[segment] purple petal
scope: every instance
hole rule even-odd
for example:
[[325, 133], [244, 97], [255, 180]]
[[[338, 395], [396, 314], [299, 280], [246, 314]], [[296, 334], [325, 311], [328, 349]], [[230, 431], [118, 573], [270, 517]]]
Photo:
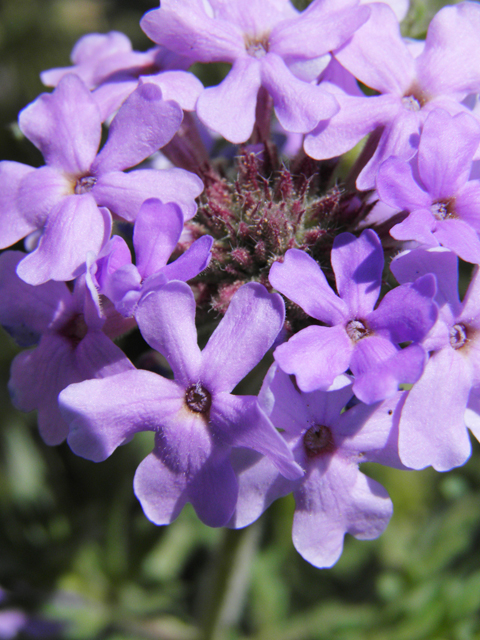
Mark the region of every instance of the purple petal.
[[335, 56], [342, 65], [364, 84], [383, 93], [392, 93], [402, 97], [411, 86], [415, 78], [415, 66], [414, 59], [402, 38], [396, 17], [391, 9], [383, 3], [370, 3], [371, 17], [353, 36], [342, 49], [335, 52]]
[[272, 286], [301, 307], [308, 315], [327, 324], [334, 325], [343, 322], [347, 313], [346, 304], [333, 291], [327, 281], [320, 267], [313, 258], [303, 251], [291, 249], [286, 252], [283, 263], [275, 262], [270, 269], [269, 279]]
[[27, 175], [22, 181], [18, 190], [17, 206], [24, 218], [37, 229], [41, 229], [45, 224], [54, 207], [60, 203], [66, 196], [70, 196], [74, 194], [75, 183], [62, 172], [49, 166], [44, 166], [33, 171]]
[[30, 220], [24, 218], [17, 201], [18, 193], [21, 182], [28, 174], [34, 172], [34, 168], [16, 162], [4, 161], [0, 163], [0, 218], [1, 222], [0, 243], [0, 248], [5, 248], [14, 244], [19, 240], [23, 238], [36, 229], [35, 224]]
[[36, 287], [27, 284], [17, 276], [15, 270], [20, 260], [25, 257], [24, 253], [13, 251], [8, 251], [0, 254], [0, 323], [7, 331], [22, 346], [29, 346], [37, 342], [42, 334], [58, 314], [61, 309], [68, 309], [71, 303], [71, 295], [65, 283], [50, 281]]
[[459, 217], [473, 228], [478, 234], [480, 231], [480, 181], [476, 180], [471, 180], [465, 184], [463, 188], [456, 194], [455, 201], [455, 211]]
[[468, 93], [477, 93], [480, 89], [480, 52], [478, 46], [478, 34], [480, 30], [480, 7], [474, 2], [465, 2], [456, 6], [444, 7], [435, 15], [430, 24], [427, 34], [425, 47], [422, 53], [417, 59], [417, 74], [421, 85], [429, 95], [452, 94], [461, 101]]
[[398, 392], [392, 397], [382, 402], [371, 405], [358, 404], [340, 415], [335, 425], [335, 436], [341, 443], [342, 453], [348, 453], [357, 462], [369, 461], [400, 469], [406, 469], [399, 458], [398, 447], [399, 423], [402, 409], [407, 396], [407, 392]]
[[186, 221], [195, 215], [197, 208], [194, 199], [203, 191], [204, 185], [198, 176], [179, 168], [174, 168], [167, 170], [156, 170], [144, 169], [132, 171], [127, 174], [120, 172], [114, 172], [100, 176], [92, 191], [97, 203], [108, 208], [113, 213], [122, 218], [129, 221], [135, 221], [141, 205], [146, 199], [157, 198], [164, 202], [176, 202], [181, 208]]
[[429, 273], [436, 275], [437, 289], [435, 300], [439, 306], [449, 305], [452, 310], [452, 319], [459, 315], [461, 306], [458, 295], [458, 260], [455, 254], [445, 249], [438, 248], [429, 250], [419, 249], [401, 254], [395, 258], [390, 265], [391, 270], [398, 282], [402, 283], [413, 282], [418, 278]]
[[[463, 322], [467, 325], [475, 329], [480, 328], [480, 271], [478, 266], [473, 272], [467, 291], [463, 299], [461, 311], [454, 317], [456, 322]], [[475, 349], [477, 340], [471, 341], [470, 348]]]
[[386, 527], [394, 509], [387, 493], [383, 487], [358, 471], [356, 466], [337, 457], [333, 457], [325, 473], [320, 473], [319, 469], [314, 469], [301, 488], [294, 493], [296, 504], [292, 534], [293, 542], [296, 549], [308, 562], [320, 568], [332, 566], [342, 553], [344, 533], [348, 532], [360, 539], [372, 539], [378, 537]]
[[99, 110], [85, 84], [76, 75], [68, 74], [60, 82], [52, 94], [43, 94], [19, 114], [19, 125], [23, 133], [42, 152], [47, 164], [72, 175], [82, 176], [88, 172], [97, 152], [101, 136], [101, 122]]
[[402, 463], [414, 469], [420, 469], [430, 465], [438, 471], [445, 471], [462, 464], [468, 459], [471, 450], [470, 443], [464, 420], [464, 415], [471, 387], [471, 368], [463, 355], [448, 347], [433, 354], [428, 362], [422, 377], [409, 392], [402, 414], [400, 425], [399, 448]]
[[239, 492], [235, 511], [228, 526], [232, 528], [242, 528], [254, 522], [268, 507], [273, 501], [292, 492], [301, 480], [294, 482], [283, 477], [269, 459], [249, 451], [239, 449], [232, 452], [232, 463], [238, 478]]
[[370, 160], [362, 170], [357, 179], [356, 185], [359, 190], [367, 190], [375, 188], [378, 170], [380, 165], [391, 156], [396, 156], [400, 159], [407, 161], [411, 160], [415, 156], [420, 138], [421, 118], [421, 114], [406, 108], [401, 108], [392, 118], [390, 122], [386, 124], [374, 153]]
[[183, 405], [183, 390], [173, 382], [151, 372], [134, 370], [95, 380], [88, 380], [68, 387], [60, 394], [59, 401], [62, 414], [71, 427], [68, 442], [75, 454], [97, 462], [106, 459], [117, 447], [131, 439], [137, 431], [156, 431], [161, 425], [164, 417], [179, 411]]
[[162, 100], [161, 90], [155, 85], [150, 83], [141, 84], [125, 101], [110, 125], [108, 140], [97, 157], [91, 169], [93, 173], [99, 174], [122, 170], [135, 166], [169, 142], [180, 127], [183, 117], [183, 112], [176, 102]]
[[446, 247], [458, 255], [464, 261], [476, 264], [480, 264], [480, 240], [478, 235], [472, 227], [462, 220], [456, 219], [445, 219], [447, 220], [438, 221], [434, 233], [435, 238], [441, 245]]
[[419, 148], [418, 162], [419, 174], [430, 195], [433, 200], [441, 200], [455, 196], [457, 192], [467, 181], [470, 173], [470, 169], [474, 154], [480, 143], [480, 125], [472, 116], [463, 112], [452, 118], [447, 112], [440, 109], [435, 109], [428, 115], [423, 128]]
[[417, 279], [414, 283], [401, 285], [390, 291], [385, 295], [377, 309], [367, 316], [368, 325], [373, 331], [381, 333], [384, 337], [388, 337], [392, 342], [399, 343], [410, 341], [420, 342], [434, 325], [438, 315], [437, 306], [432, 302], [436, 291], [436, 279], [431, 273]]
[[215, 441], [234, 447], [243, 447], [252, 449], [268, 457], [284, 477], [291, 479], [296, 479], [303, 475], [303, 471], [295, 462], [292, 454], [285, 441], [277, 431], [258, 405], [257, 398], [253, 396], [237, 396], [226, 393], [220, 393], [215, 396], [210, 415], [210, 425]]
[[186, 489], [187, 485], [187, 478], [185, 474], [167, 466], [154, 451], [144, 459], [137, 469], [134, 479], [134, 492], [141, 504], [147, 519], [158, 525], [170, 524], [179, 514], [187, 501]]
[[275, 364], [270, 369], [266, 377], [259, 396], [259, 403], [276, 428], [280, 429], [289, 435], [300, 436], [311, 426], [312, 422], [325, 425], [330, 425], [334, 423], [352, 396], [352, 379], [348, 376], [338, 376], [326, 392], [318, 391], [306, 394], [296, 389], [290, 377]]
[[330, 119], [323, 121], [310, 133], [306, 136], [304, 146], [305, 152], [311, 157], [317, 159], [324, 159], [338, 156], [350, 150], [368, 134], [394, 117], [401, 107], [398, 98], [394, 96], [354, 97], [335, 93], [335, 97], [340, 106], [340, 111]]
[[[423, 372], [427, 358], [425, 350], [420, 345], [412, 345], [389, 355], [381, 353], [379, 355], [378, 343], [374, 345], [376, 349], [374, 353], [372, 347], [373, 342], [369, 342], [361, 353], [362, 363], [360, 357], [353, 359], [351, 367], [356, 377], [353, 388], [356, 396], [363, 402], [367, 404], [372, 404], [393, 396], [398, 390], [399, 384], [414, 384], [419, 380]], [[361, 355], [355, 352], [356, 357]], [[368, 345], [369, 351], [365, 350]]]
[[134, 366], [117, 345], [100, 330], [91, 330], [78, 345], [75, 352], [77, 367], [82, 379], [86, 380], [94, 378], [105, 378], [119, 374], [130, 370], [134, 370]]
[[294, 335], [288, 342], [277, 347], [274, 353], [275, 360], [286, 373], [295, 375], [297, 384], [302, 391], [309, 392], [319, 389], [326, 390], [333, 382], [336, 377], [348, 369], [353, 350], [353, 346], [343, 326], [328, 327], [310, 326]]
[[218, 527], [226, 525], [234, 511], [238, 493], [238, 482], [229, 459], [214, 459], [208, 459], [189, 484], [187, 488], [188, 497], [201, 521], [211, 527]]
[[284, 323], [285, 309], [281, 296], [277, 294], [269, 294], [263, 285], [256, 283], [249, 283], [239, 288], [232, 299], [225, 315], [211, 336], [202, 354], [201, 379], [212, 393], [223, 391], [230, 392], [261, 359], [272, 345]]
[[261, 70], [262, 84], [272, 96], [276, 115], [283, 128], [290, 132], [306, 133], [314, 129], [321, 120], [327, 120], [340, 110], [336, 99], [321, 87], [302, 81], [295, 77], [281, 58], [273, 53], [269, 53], [261, 60]]
[[380, 292], [383, 263], [383, 251], [381, 243], [376, 233], [372, 230], [364, 230], [358, 239], [350, 233], [343, 233], [337, 236], [334, 241], [331, 256], [332, 265], [335, 275], [338, 294], [347, 305], [350, 317], [360, 319], [370, 312], [373, 308]]
[[165, 71], [157, 75], [149, 76], [144, 80], [157, 85], [161, 89], [162, 95], [164, 100], [168, 101], [172, 100], [179, 104], [182, 109], [188, 111], [194, 111], [196, 106], [197, 101], [204, 88], [199, 79], [190, 72], [177, 70]]
[[397, 240], [415, 240], [428, 246], [437, 247], [439, 243], [434, 234], [432, 233], [436, 226], [436, 220], [428, 209], [421, 209], [413, 212], [402, 222], [392, 227], [390, 231], [390, 235]]
[[109, 238], [111, 221], [110, 216], [107, 212], [99, 210], [90, 194], [66, 197], [53, 211], [47, 223], [37, 249], [25, 257], [17, 268], [17, 274], [29, 284], [38, 285], [43, 283], [50, 279], [64, 281], [70, 280], [76, 276], [85, 262], [87, 251], [93, 251], [97, 254]]
[[173, 202], [163, 204], [159, 199], [149, 199], [142, 204], [135, 223], [133, 236], [136, 258], [136, 265], [140, 274], [145, 278], [163, 268], [167, 263], [177, 244], [183, 229], [183, 214], [178, 205]]
[[178, 280], [187, 281], [196, 276], [208, 266], [211, 258], [211, 250], [213, 243], [213, 238], [207, 235], [199, 238], [175, 261], [165, 266], [162, 271], [163, 275], [169, 280]]
[[139, 84], [138, 78], [125, 73], [125, 75], [116, 74], [112, 80], [101, 85], [91, 93], [98, 107], [101, 115], [102, 122], [105, 122], [111, 116], [115, 114], [120, 108], [129, 95], [133, 93]]
[[211, 19], [195, 0], [185, 0], [181, 4], [163, 0], [161, 8], [147, 12], [141, 20], [140, 25], [143, 30], [151, 40], [183, 55], [187, 52], [189, 56], [200, 62], [222, 61], [233, 62], [235, 58], [245, 52], [242, 32], [237, 25], [220, 20]]
[[189, 286], [182, 282], [175, 281], [168, 283], [159, 290], [147, 294], [140, 302], [136, 313], [136, 317], [141, 333], [150, 346], [166, 357], [174, 373], [176, 380], [185, 387], [199, 380], [202, 357], [197, 341], [197, 336], [195, 324], [195, 299]]
[[70, 345], [65, 339], [56, 335], [46, 334], [36, 349], [22, 352], [15, 359], [12, 364], [9, 390], [13, 404], [22, 411], [30, 411], [38, 408], [38, 428], [43, 439], [49, 446], [57, 445], [64, 441], [68, 433], [68, 425], [60, 413], [58, 402], [58, 394], [68, 385], [82, 379], [76, 367], [75, 354]]
[[244, 55], [236, 60], [226, 78], [218, 86], [205, 89], [198, 99], [197, 106], [197, 115], [204, 124], [235, 144], [245, 142], [250, 136], [254, 128], [257, 97], [261, 84], [261, 69], [259, 61], [252, 57]]
[[309, 417], [306, 405], [301, 395], [295, 388], [290, 378], [274, 363], [270, 368], [265, 378], [260, 392], [258, 398], [259, 404], [262, 409], [270, 419], [276, 428], [280, 429], [294, 435], [300, 434], [304, 429]]
[[281, 21], [272, 31], [269, 42], [271, 51], [283, 57], [298, 56], [300, 51], [303, 58], [315, 58], [338, 48], [368, 19], [370, 12], [368, 7], [354, 6], [358, 3], [351, 0], [336, 0], [327, 2], [325, 0], [321, 2], [314, 2], [296, 18]]
[[404, 210], [410, 212], [421, 209], [429, 209], [433, 199], [418, 183], [414, 178], [411, 164], [393, 156], [382, 163], [379, 169], [376, 184], [377, 191], [381, 200], [390, 206], [398, 210]]

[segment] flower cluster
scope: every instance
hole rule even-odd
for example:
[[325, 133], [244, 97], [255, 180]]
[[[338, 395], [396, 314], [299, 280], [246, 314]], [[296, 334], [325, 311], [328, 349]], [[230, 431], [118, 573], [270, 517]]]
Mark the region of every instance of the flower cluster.
[[[345, 532], [366, 540], [381, 535], [393, 511], [386, 489], [359, 471], [359, 463], [371, 461], [401, 469], [450, 469], [466, 462], [471, 450], [467, 427], [480, 439], [480, 158], [480, 5], [469, 1], [441, 9], [431, 22], [424, 42], [403, 39], [398, 25], [409, 7], [403, 1], [315, 0], [302, 12], [287, 0], [165, 0], [142, 18], [141, 27], [155, 44], [148, 52], [135, 52], [123, 33], [87, 34], [74, 47], [71, 67], [44, 71], [42, 81], [54, 91], [42, 94], [19, 114], [19, 129], [42, 152], [46, 165], [36, 168], [10, 161], [0, 162], [0, 249], [0, 274], [0, 323], [24, 350], [13, 361], [9, 386], [14, 405], [24, 411], [38, 410], [39, 433], [49, 446], [67, 440], [74, 453], [99, 463], [141, 431], [155, 432], [154, 449], [138, 467], [133, 487], [148, 519], [161, 526], [173, 521], [188, 501], [206, 525], [239, 528], [252, 523], [277, 497], [294, 494], [293, 545], [314, 566], [329, 567], [340, 557]], [[169, 364], [160, 371], [137, 368], [115, 341], [134, 329]], [[195, 63], [227, 63], [232, 66], [221, 84], [206, 88], [188, 69]], [[341, 156], [369, 136], [346, 181], [333, 184], [332, 176]], [[458, 293], [458, 260], [477, 265], [463, 302]], [[258, 395], [241, 395], [236, 387], [247, 377]]]

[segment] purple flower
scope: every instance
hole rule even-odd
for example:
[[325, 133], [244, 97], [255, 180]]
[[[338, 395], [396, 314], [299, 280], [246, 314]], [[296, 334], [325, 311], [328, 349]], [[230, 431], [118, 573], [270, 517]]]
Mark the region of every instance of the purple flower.
[[68, 73], [73, 73], [81, 78], [90, 90], [94, 90], [93, 97], [100, 109], [102, 122], [117, 110], [128, 96], [135, 90], [142, 79], [160, 87], [164, 100], [175, 100], [185, 110], [194, 111], [197, 98], [203, 89], [202, 83], [192, 74], [185, 71], [192, 63], [192, 59], [174, 53], [162, 47], [155, 47], [145, 52], [133, 51], [130, 41], [125, 35], [117, 32], [111, 32], [107, 34], [90, 34], [81, 38], [74, 47], [71, 58], [75, 66], [44, 71], [40, 76], [46, 86], [57, 86], [60, 80]]
[[436, 300], [440, 309], [438, 321], [422, 343], [431, 354], [422, 376], [408, 393], [401, 415], [399, 442], [400, 457], [405, 465], [418, 470], [431, 464], [437, 471], [445, 471], [462, 464], [469, 458], [471, 447], [466, 426], [471, 429], [476, 438], [480, 439], [480, 277], [477, 269], [461, 304], [458, 295], [457, 257], [450, 251], [439, 249], [427, 250], [419, 249], [401, 255], [392, 262], [391, 269], [400, 282], [411, 282], [419, 276], [429, 273], [435, 274], [438, 285]]
[[347, 376], [339, 376], [330, 390], [305, 393], [297, 390], [287, 374], [274, 365], [266, 378], [259, 397], [259, 402], [276, 427], [280, 429], [297, 462], [306, 472], [302, 478], [289, 480], [281, 476], [268, 459], [255, 457], [249, 452], [240, 452], [234, 456], [234, 467], [239, 471], [239, 498], [230, 526], [237, 528], [250, 524], [276, 499], [293, 491], [296, 504], [293, 525], [293, 542], [298, 552], [308, 561], [318, 567], [330, 567], [337, 561], [342, 551], [344, 534], [348, 532], [361, 540], [377, 538], [388, 524], [393, 508], [387, 493], [383, 487], [359, 471], [359, 463], [371, 461], [404, 469], [398, 457], [397, 446], [399, 413], [396, 408], [402, 393], [378, 405], [358, 405], [347, 411], [341, 412], [352, 396], [351, 379]]
[[172, 202], [164, 204], [159, 199], [149, 199], [142, 204], [134, 226], [133, 243], [135, 249], [136, 265], [132, 264], [132, 258], [127, 244], [120, 236], [113, 236], [98, 256], [96, 263], [94, 277], [99, 293], [106, 295], [114, 304], [116, 309], [124, 316], [132, 316], [140, 299], [150, 291], [161, 286], [170, 280], [186, 281], [196, 276], [207, 267], [211, 256], [210, 251], [214, 238], [206, 235], [193, 242], [189, 249], [176, 260], [167, 264], [178, 242], [184, 227], [183, 215], [179, 206]]
[[464, 112], [453, 117], [443, 110], [435, 108], [426, 119], [420, 140], [418, 154], [410, 164], [397, 158], [391, 158], [381, 165], [377, 179], [377, 188], [380, 199], [397, 210], [407, 211], [411, 215], [391, 229], [391, 235], [398, 240], [414, 240], [430, 246], [442, 245], [452, 250], [464, 260], [480, 264], [480, 241], [478, 237], [480, 230], [480, 180], [469, 180], [473, 158], [480, 142], [480, 125], [476, 119]]
[[38, 286], [28, 285], [16, 275], [15, 270], [24, 253], [9, 250], [0, 256], [0, 323], [21, 346], [38, 345], [35, 349], [24, 351], [17, 355], [12, 364], [9, 388], [14, 405], [23, 412], [38, 409], [38, 424], [41, 435], [47, 444], [57, 445], [67, 437], [68, 427], [60, 414], [57, 398], [60, 391], [72, 383], [96, 377], [102, 377], [129, 370], [134, 367], [123, 353], [110, 339], [117, 335], [118, 321], [115, 317], [108, 318], [100, 313], [98, 297], [89, 276], [76, 280], [74, 292], [70, 292], [65, 283], [51, 281]]
[[438, 311], [432, 300], [435, 290], [434, 276], [420, 277], [415, 283], [398, 287], [385, 295], [377, 309], [374, 307], [380, 292], [383, 263], [383, 250], [378, 236], [371, 230], [365, 230], [358, 239], [348, 233], [342, 233], [335, 238], [331, 258], [339, 296], [332, 290], [319, 266], [307, 253], [294, 249], [287, 251], [284, 262], [272, 265], [269, 278], [272, 286], [296, 303], [309, 315], [328, 326], [313, 325], [302, 330], [276, 349], [275, 360], [286, 373], [294, 374], [301, 390], [307, 392], [319, 389], [326, 390], [338, 375], [350, 369], [355, 376], [354, 391], [358, 398], [367, 403], [376, 402], [394, 394], [398, 389], [398, 383], [413, 383], [421, 376], [425, 362], [426, 353], [417, 343], [401, 350], [398, 345], [408, 341], [418, 343], [434, 324]]
[[362, 189], [374, 188], [377, 169], [381, 163], [392, 155], [408, 161], [415, 153], [421, 129], [427, 115], [434, 108], [441, 107], [452, 115], [469, 110], [461, 103], [471, 93], [480, 91], [480, 8], [476, 2], [463, 2], [457, 6], [445, 7], [434, 17], [429, 27], [423, 51], [415, 57], [413, 50], [401, 37], [398, 22], [391, 9], [382, 3], [371, 3], [372, 16], [335, 55], [338, 61], [360, 81], [382, 95], [371, 97], [358, 97], [336, 92], [335, 96], [340, 106], [340, 111], [329, 120], [322, 121], [305, 139], [305, 151], [312, 157], [318, 159], [338, 156], [352, 148], [366, 135], [381, 126], [383, 130], [374, 154], [357, 179], [357, 188]]
[[0, 164], [0, 213], [2, 220], [0, 247], [9, 246], [34, 230], [42, 230], [38, 247], [19, 264], [18, 275], [30, 284], [40, 284], [50, 279], [67, 281], [84, 271], [85, 256], [89, 250], [98, 253], [110, 236], [111, 217], [105, 206], [115, 215], [128, 220], [134, 220], [143, 201], [152, 196], [179, 202], [186, 217], [191, 217], [197, 209], [193, 200], [204, 188], [198, 177], [180, 169], [167, 171], [139, 170], [124, 174], [124, 170], [139, 163], [171, 139], [181, 124], [182, 111], [175, 103], [162, 101], [160, 90], [155, 85], [143, 84], [128, 98], [112, 122], [107, 142], [97, 156], [102, 130], [98, 108], [86, 87], [78, 77], [70, 74], [63, 78], [53, 94], [44, 94], [20, 113], [19, 123], [23, 132], [42, 151], [47, 165], [36, 170], [17, 163], [5, 162]]
[[191, 290], [185, 283], [174, 281], [143, 297], [135, 316], [143, 336], [150, 346], [165, 355], [174, 373], [173, 381], [147, 371], [131, 371], [101, 381], [97, 380], [69, 386], [61, 395], [62, 408], [71, 428], [68, 442], [75, 453], [96, 461], [106, 459], [116, 447], [139, 431], [156, 431], [155, 450], [139, 465], [134, 482], [135, 491], [148, 518], [157, 524], [168, 524], [177, 517], [186, 502], [191, 502], [201, 520], [211, 526], [222, 526], [229, 520], [235, 507], [238, 489], [237, 480], [230, 461], [232, 447], [250, 448], [270, 457], [281, 473], [291, 478], [302, 474], [286, 444], [259, 407], [256, 397], [232, 395], [234, 387], [260, 360], [273, 343], [284, 322], [284, 306], [279, 294], [269, 294], [262, 285], [252, 283], [241, 287], [232, 300], [227, 312], [202, 351], [198, 348], [195, 324], [195, 301]]
[[302, 133], [312, 130], [320, 121], [330, 117], [339, 110], [335, 98], [311, 82], [328, 63], [330, 50], [340, 47], [367, 18], [370, 11], [368, 7], [358, 6], [358, 0], [345, 0], [335, 2], [315, 1], [303, 13], [298, 13], [288, 0], [242, 0], [200, 2], [196, 0], [185, 0], [180, 3], [173, 0], [162, 0], [161, 8], [148, 12], [141, 21], [142, 28], [152, 40], [180, 54], [187, 53], [200, 62], [222, 61], [233, 64], [230, 72], [220, 85], [205, 90], [198, 99], [197, 112], [202, 122], [236, 144], [249, 139], [255, 125], [257, 97], [262, 86], [271, 96], [277, 117], [284, 130]]

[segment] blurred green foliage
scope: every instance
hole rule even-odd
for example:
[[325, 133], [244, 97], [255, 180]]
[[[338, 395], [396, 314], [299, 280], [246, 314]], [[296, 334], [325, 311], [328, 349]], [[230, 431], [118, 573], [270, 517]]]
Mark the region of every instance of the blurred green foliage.
[[[152, 448], [151, 434], [141, 434], [100, 465], [75, 457], [66, 445], [50, 449], [42, 442], [36, 430], [35, 415], [18, 414], [9, 403], [7, 388], [9, 363], [18, 350], [3, 332], [0, 338], [0, 586], [7, 591], [0, 613], [15, 608], [62, 624], [41, 637], [65, 640], [296, 640], [480, 640], [480, 446], [474, 441], [472, 458], [464, 467], [442, 475], [433, 471], [403, 472], [368, 464], [364, 470], [385, 485], [394, 501], [395, 513], [385, 534], [377, 541], [361, 542], [347, 536], [344, 553], [334, 569], [320, 571], [309, 565], [295, 551], [291, 543], [292, 497], [276, 502], [258, 523], [243, 531], [212, 530], [200, 523], [189, 506], [169, 528], [154, 527], [144, 516], [131, 488], [136, 466]], [[0, 157], [39, 165], [41, 160], [28, 142], [19, 138], [15, 123], [18, 111], [43, 91], [38, 75], [41, 70], [68, 64], [71, 47], [83, 33], [116, 29], [128, 34], [136, 48], [145, 49], [150, 45], [137, 24], [144, 12], [159, 5], [153, 0], [4, 0], [0, 5]], [[444, 3], [414, 1], [404, 33], [422, 38], [432, 14]], [[26, 628], [17, 638], [40, 637]]]

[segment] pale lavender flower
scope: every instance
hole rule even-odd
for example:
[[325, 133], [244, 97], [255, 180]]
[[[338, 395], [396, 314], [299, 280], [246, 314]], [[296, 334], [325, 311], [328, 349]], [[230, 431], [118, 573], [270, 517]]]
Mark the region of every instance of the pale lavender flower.
[[471, 429], [476, 438], [480, 440], [480, 274], [477, 267], [462, 304], [458, 295], [458, 259], [452, 252], [442, 249], [419, 249], [399, 255], [392, 263], [391, 268], [399, 282], [410, 282], [427, 273], [435, 274], [438, 285], [436, 300], [440, 309], [438, 322], [424, 339], [423, 345], [431, 353], [423, 375], [408, 393], [401, 414], [399, 441], [399, 452], [403, 463], [414, 469], [420, 469], [430, 465], [439, 471], [445, 471], [462, 464], [468, 459], [471, 449], [467, 426]]
[[116, 309], [124, 316], [132, 316], [140, 299], [150, 291], [161, 286], [171, 280], [186, 281], [196, 276], [207, 267], [211, 257], [212, 237], [205, 235], [197, 240], [176, 260], [167, 264], [181, 236], [184, 226], [183, 214], [179, 206], [173, 202], [163, 204], [159, 199], [149, 199], [142, 204], [134, 226], [133, 239], [136, 261], [133, 265], [129, 247], [121, 236], [113, 236], [100, 253], [93, 268], [93, 276], [100, 294], [106, 295], [114, 304]]
[[61, 395], [60, 402], [71, 429], [68, 441], [74, 452], [95, 461], [104, 460], [117, 446], [130, 439], [136, 432], [150, 430], [156, 433], [154, 451], [139, 465], [134, 482], [135, 491], [148, 518], [157, 524], [168, 524], [177, 517], [186, 502], [191, 502], [201, 520], [211, 526], [223, 526], [230, 518], [236, 505], [238, 485], [230, 460], [231, 448], [246, 447], [269, 456], [282, 474], [294, 479], [302, 473], [282, 438], [259, 407], [256, 396], [238, 396], [231, 393], [240, 380], [256, 365], [271, 346], [284, 322], [284, 304], [279, 294], [268, 294], [264, 286], [254, 283], [241, 287], [233, 298], [225, 315], [202, 352], [198, 347], [195, 324], [195, 300], [190, 288], [184, 282], [172, 281], [145, 296], [138, 306], [136, 317], [141, 333], [150, 346], [165, 356], [174, 373], [174, 380], [169, 380], [149, 371], [130, 371], [108, 379], [91, 381], [69, 386]]
[[22, 352], [13, 360], [9, 388], [14, 406], [23, 411], [38, 410], [38, 424], [41, 436], [47, 444], [56, 445], [63, 441], [68, 433], [68, 426], [60, 414], [57, 398], [60, 391], [72, 383], [96, 377], [103, 377], [134, 368], [120, 349], [112, 341], [121, 325], [114, 316], [107, 318], [100, 310], [98, 296], [89, 275], [79, 278], [72, 294], [65, 283], [51, 281], [38, 286], [28, 285], [16, 275], [15, 270], [19, 262], [24, 256], [22, 252], [8, 251], [0, 255], [0, 323], [21, 346], [31, 346], [39, 342], [36, 348]]
[[186, 71], [193, 62], [191, 58], [176, 54], [162, 47], [155, 47], [145, 52], [133, 51], [130, 40], [123, 33], [111, 32], [107, 34], [89, 34], [81, 38], [74, 47], [71, 57], [74, 66], [54, 69], [42, 72], [41, 79], [45, 85], [55, 87], [66, 74], [73, 73], [79, 76], [93, 93], [93, 97], [99, 107], [103, 121], [113, 114], [136, 88], [141, 80], [156, 84], [161, 89], [164, 100], [174, 100], [185, 110], [191, 111], [195, 109], [196, 101], [204, 86], [193, 74]]
[[204, 188], [198, 177], [180, 169], [166, 171], [140, 170], [124, 173], [125, 169], [136, 165], [170, 140], [181, 124], [183, 112], [175, 102], [163, 102], [160, 89], [153, 84], [143, 84], [128, 98], [112, 122], [107, 142], [98, 154], [102, 130], [98, 108], [85, 85], [77, 76], [70, 74], [63, 78], [52, 94], [44, 94], [20, 113], [19, 123], [23, 133], [43, 152], [47, 166], [36, 169], [12, 162], [0, 162], [0, 213], [2, 224], [0, 247], [10, 246], [32, 231], [43, 230], [37, 248], [19, 264], [18, 273], [29, 284], [40, 284], [50, 279], [67, 281], [83, 271], [87, 251], [99, 252], [110, 236], [111, 213], [127, 220], [134, 220], [143, 201], [150, 196], [178, 202], [187, 219], [197, 211], [194, 199]]
[[187, 54], [202, 62], [223, 61], [233, 65], [224, 82], [216, 87], [206, 89], [200, 96], [197, 103], [197, 115], [207, 126], [220, 133], [231, 142], [238, 143], [246, 141], [252, 133], [256, 118], [257, 97], [262, 87], [271, 96], [277, 118], [286, 131], [303, 133], [312, 130], [320, 121], [330, 117], [339, 110], [335, 98], [320, 87], [311, 83], [328, 63], [330, 51], [342, 45], [367, 19], [370, 12], [368, 6], [359, 6], [358, 0], [316, 0], [300, 14], [288, 0], [239, 0], [202, 2], [198, 0], [162, 0], [161, 7], [146, 14], [141, 22], [142, 28], [152, 40], [180, 54]]
[[390, 234], [398, 240], [415, 240], [420, 243], [431, 246], [442, 245], [456, 253], [461, 259], [474, 263], [480, 263], [480, 180], [469, 180], [473, 158], [480, 142], [480, 125], [476, 119], [464, 112], [453, 117], [443, 110], [435, 109], [427, 117], [422, 132], [417, 156], [409, 163], [397, 158], [391, 158], [381, 165], [377, 178], [377, 189], [380, 199], [397, 210], [407, 211], [409, 215], [406, 219], [392, 228]]
[[337, 376], [350, 369], [355, 376], [354, 391], [358, 398], [367, 403], [376, 402], [394, 394], [400, 383], [413, 383], [421, 376], [427, 354], [417, 343], [400, 350], [398, 344], [406, 342], [418, 343], [434, 324], [438, 311], [432, 299], [435, 291], [435, 280], [431, 275], [420, 278], [414, 283], [395, 288], [384, 296], [377, 309], [373, 309], [380, 293], [383, 264], [383, 250], [378, 236], [371, 230], [365, 230], [358, 239], [350, 233], [342, 233], [335, 238], [331, 258], [338, 294], [332, 290], [319, 266], [307, 253], [294, 249], [287, 251], [284, 262], [272, 265], [269, 278], [272, 286], [296, 303], [309, 315], [328, 326], [310, 326], [291, 337], [288, 342], [278, 346], [274, 354], [275, 360], [286, 373], [294, 374], [301, 390], [307, 392], [328, 388]]
[[305, 471], [305, 475], [297, 480], [289, 480], [281, 476], [268, 459], [261, 459], [250, 452], [240, 452], [234, 455], [234, 467], [239, 471], [239, 496], [236, 509], [229, 526], [237, 528], [250, 524], [277, 498], [293, 492], [296, 504], [292, 532], [295, 548], [306, 560], [318, 567], [330, 567], [337, 561], [342, 551], [344, 534], [348, 532], [361, 540], [377, 538], [388, 524], [393, 508], [387, 493], [382, 486], [359, 471], [358, 464], [371, 461], [404, 469], [398, 457], [397, 446], [399, 413], [396, 408], [403, 393], [397, 393], [393, 398], [375, 405], [358, 405], [346, 411], [342, 411], [353, 394], [349, 376], [340, 375], [329, 390], [304, 393], [296, 389], [289, 376], [274, 365], [267, 375], [259, 397], [259, 402], [276, 427], [280, 429], [297, 462]]
[[445, 7], [436, 14], [429, 27], [424, 48], [419, 55], [402, 39], [397, 19], [391, 9], [382, 3], [372, 3], [370, 18], [335, 55], [336, 59], [361, 82], [382, 94], [374, 97], [361, 97], [334, 93], [341, 110], [329, 120], [322, 121], [305, 139], [306, 153], [316, 159], [335, 157], [351, 149], [366, 135], [379, 127], [383, 128], [375, 153], [357, 178], [357, 188], [362, 189], [374, 189], [376, 173], [380, 164], [392, 155], [408, 161], [415, 154], [421, 129], [428, 113], [436, 107], [441, 107], [452, 115], [470, 110], [461, 102], [470, 94], [480, 92], [480, 6], [475, 2], [464, 2], [455, 6]]

